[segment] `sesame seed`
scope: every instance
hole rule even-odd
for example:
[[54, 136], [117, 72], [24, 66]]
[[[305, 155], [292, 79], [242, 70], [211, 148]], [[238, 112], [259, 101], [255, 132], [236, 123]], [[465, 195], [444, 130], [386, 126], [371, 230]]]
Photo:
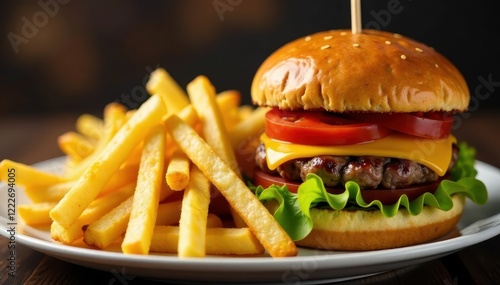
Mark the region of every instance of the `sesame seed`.
[[390, 45], [391, 43], [392, 42], [387, 40], [386, 39], [385, 44]]
[[392, 35], [396, 38], [400, 38], [403, 37], [399, 34], [396, 33]]
[[330, 48], [330, 45], [323, 45], [322, 47], [321, 45], [321, 50], [324, 50]]
[[417, 52], [421, 52], [422, 54], [423, 50], [420, 48], [416, 47], [415, 49]]
[[333, 38], [333, 36], [326, 36], [325, 35], [324, 40], [329, 40]]
[[340, 35], [342, 36], [344, 36], [348, 33], [344, 32], [341, 32]]
[[310, 41], [311, 39], [310, 35], [309, 37], [308, 35], [306, 38], [305, 36], [305, 41]]
[[406, 55], [402, 54], [404, 55], [399, 56], [401, 57], [401, 59], [405, 60], [407, 58]]
[[353, 43], [353, 45], [352, 43], [353, 47], [360, 47], [360, 44], [358, 43]]
[[435, 66], [437, 68], [440, 66], [436, 63]]

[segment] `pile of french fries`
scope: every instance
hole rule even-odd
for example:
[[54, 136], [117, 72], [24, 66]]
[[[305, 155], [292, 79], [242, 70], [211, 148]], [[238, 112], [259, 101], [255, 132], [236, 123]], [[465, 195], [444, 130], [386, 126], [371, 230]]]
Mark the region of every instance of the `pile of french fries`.
[[272, 257], [295, 256], [297, 250], [292, 240], [245, 184], [242, 175], [251, 175], [253, 155], [257, 140], [263, 129], [265, 108], [254, 108], [240, 104], [240, 93], [232, 90], [218, 93], [205, 76], [198, 76], [183, 90], [164, 69], [159, 68], [151, 74], [146, 87], [151, 96], [137, 109], [130, 110], [115, 101], [105, 106], [102, 119], [88, 114], [81, 115], [76, 121], [75, 130], [62, 134], [58, 139], [59, 148], [67, 155], [64, 173], [49, 173], [24, 164], [6, 160], [0, 161], [0, 180], [6, 181], [7, 168], [16, 168], [19, 183], [33, 203], [18, 206], [19, 213], [26, 225], [50, 227], [51, 237], [56, 241], [70, 245], [80, 240], [89, 246], [104, 249], [118, 242], [124, 254], [149, 254], [155, 252], [176, 254], [181, 258], [215, 255], [252, 255], [268, 253]]

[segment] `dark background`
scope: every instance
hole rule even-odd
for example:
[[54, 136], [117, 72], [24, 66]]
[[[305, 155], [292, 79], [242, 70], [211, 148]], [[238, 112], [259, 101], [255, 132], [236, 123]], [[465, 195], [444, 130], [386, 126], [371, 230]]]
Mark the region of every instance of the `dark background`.
[[[275, 49], [293, 39], [322, 30], [350, 28], [350, 0], [301, 1], [267, 0], [205, 0], [161, 1], [103, 1], [59, 0], [66, 5], [53, 0], [35, 1], [1, 1], [0, 10], [0, 117], [10, 114], [43, 114], [59, 112], [75, 112], [100, 113], [105, 104], [134, 94], [134, 103], [146, 98], [144, 85], [150, 71], [159, 66], [166, 68], [182, 88], [199, 74], [207, 75], [218, 91], [236, 89], [242, 92], [245, 104], [250, 102], [249, 90], [253, 75], [260, 64]], [[498, 38], [500, 18], [492, 5], [494, 1], [364, 0], [362, 4], [363, 26], [399, 33], [430, 45], [454, 62], [466, 79], [474, 100], [471, 111], [487, 112], [499, 109], [500, 65]], [[25, 39], [23, 43], [12, 44], [14, 34]], [[35, 28], [30, 30], [26, 20]]]

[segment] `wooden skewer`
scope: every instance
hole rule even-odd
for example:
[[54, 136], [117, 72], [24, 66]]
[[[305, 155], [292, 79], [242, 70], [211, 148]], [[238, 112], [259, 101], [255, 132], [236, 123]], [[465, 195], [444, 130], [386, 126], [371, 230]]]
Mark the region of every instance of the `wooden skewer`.
[[356, 34], [361, 33], [361, 15], [360, 0], [351, 0], [351, 29], [353, 34]]

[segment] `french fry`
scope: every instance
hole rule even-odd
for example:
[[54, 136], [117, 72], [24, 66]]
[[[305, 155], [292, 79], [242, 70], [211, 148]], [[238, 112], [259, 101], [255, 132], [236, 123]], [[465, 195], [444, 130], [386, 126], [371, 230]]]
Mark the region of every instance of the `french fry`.
[[146, 86], [147, 91], [152, 95], [157, 94], [161, 97], [163, 102], [167, 105], [167, 107], [169, 114], [176, 113], [180, 111], [188, 105], [189, 105], [189, 101], [185, 93], [179, 85], [174, 81], [170, 75], [164, 68], [158, 68], [152, 72]]
[[[254, 109], [254, 107], [250, 105], [243, 105], [238, 107], [239, 122], [243, 121], [248, 119], [251, 114], [253, 113]], [[263, 106], [262, 108], [264, 108]]]
[[187, 156], [181, 151], [177, 149], [172, 155], [166, 171], [166, 181], [170, 188], [175, 191], [179, 191], [184, 189], [188, 185], [190, 177], [190, 162]]
[[229, 137], [237, 160], [242, 172], [243, 172], [252, 178], [255, 167], [255, 152], [260, 142], [260, 135], [264, 132], [265, 118], [265, 113], [270, 109], [263, 107], [259, 107], [252, 111], [245, 120], [243, 120], [232, 129], [229, 133]]
[[260, 254], [264, 253], [264, 249], [262, 245], [249, 228], [207, 228], [207, 248], [206, 250], [208, 254]]
[[[221, 112], [217, 103], [215, 89], [206, 77], [202, 76], [199, 76], [187, 85], [188, 94], [191, 100], [192, 104], [196, 110], [202, 122], [202, 130], [204, 138], [207, 143], [224, 162], [227, 163], [236, 174], [241, 178], [241, 174], [233, 148], [231, 146], [223, 120]], [[231, 211], [234, 222], [238, 227], [246, 227], [246, 226], [242, 219], [232, 210]]]
[[143, 142], [139, 143], [129, 155], [126, 160], [123, 164], [122, 167], [129, 166], [133, 166], [137, 167], [140, 163], [140, 158], [142, 153], [142, 149], [143, 147], [142, 143]]
[[130, 109], [132, 110], [128, 110], [125, 115], [125, 120], [128, 121], [133, 115], [136, 111], [136, 109]]
[[[264, 249], [249, 228], [207, 228], [206, 233], [206, 254], [211, 255], [231, 255], [235, 254], [242, 255], [254, 255], [264, 253]], [[167, 253], [177, 253], [179, 238], [179, 227], [175, 226], [155, 226], [150, 249], [152, 252]]]
[[137, 181], [137, 186], [134, 195], [132, 208], [125, 236], [121, 246], [123, 252], [127, 254], [148, 254], [157, 214], [161, 188], [164, 175], [164, 167], [165, 131], [162, 125], [158, 125], [152, 129], [148, 137], [145, 141]]
[[227, 90], [221, 92], [216, 95], [216, 100], [221, 110], [232, 109], [236, 109], [240, 107], [241, 99], [241, 95], [239, 91], [235, 90]]
[[177, 200], [175, 201], [168, 202], [162, 203], [160, 203], [157, 211], [157, 216], [156, 220], [155, 225], [160, 225], [164, 226], [177, 224], [179, 222], [180, 218], [182, 202], [182, 200]]
[[241, 100], [241, 95], [238, 91], [234, 90], [228, 90], [219, 93], [216, 97], [216, 101], [220, 110], [221, 110], [222, 120], [226, 129], [226, 130], [230, 130], [238, 123], [240, 119], [239, 112], [239, 107]]
[[198, 114], [202, 122], [202, 129], [204, 138], [207, 143], [223, 161], [227, 163], [238, 176], [241, 176], [235, 156], [232, 148], [223, 122], [221, 113], [215, 98], [216, 96], [215, 90], [207, 78], [203, 76], [198, 76], [187, 85], [188, 94], [193, 106]]
[[104, 124], [104, 130], [102, 140], [98, 141], [97, 150], [100, 150], [104, 148], [123, 125], [126, 121], [126, 115], [127, 109], [121, 104], [116, 102], [112, 102], [107, 104], [104, 109], [104, 114], [103, 118]]
[[126, 108], [122, 105], [116, 102], [113, 102], [106, 105], [104, 109], [104, 119], [102, 120], [92, 115], [88, 114], [81, 115], [77, 120], [76, 128], [79, 133], [72, 132], [68, 132], [60, 136], [58, 139], [59, 146], [62, 151], [69, 155], [72, 160], [78, 162], [92, 153], [103, 148], [126, 120]]
[[106, 184], [97, 197], [103, 196], [115, 191], [120, 188], [133, 182], [135, 183], [137, 179], [137, 175], [139, 166], [137, 165], [130, 165], [122, 165], [118, 170], [114, 172], [110, 179]]
[[260, 136], [265, 126], [265, 115], [269, 110], [269, 108], [263, 107], [258, 107], [249, 115], [247, 119], [242, 121], [238, 124], [229, 132], [229, 136], [233, 149], [237, 149], [240, 145], [246, 141], [251, 137]]
[[0, 181], [5, 181], [3, 182], [8, 183], [9, 173], [15, 174], [16, 180], [16, 185], [23, 186], [47, 186], [58, 183], [65, 180], [59, 175], [43, 171], [31, 166], [16, 162], [6, 159], [5, 159], [0, 162]]
[[[199, 121], [199, 117], [197, 112], [195, 108], [190, 104], [183, 108], [177, 115], [180, 118], [190, 126], [194, 126]], [[164, 120], [166, 120], [167, 119], [169, 115], [165, 115]]]
[[69, 164], [66, 171], [65, 176], [68, 180], [76, 180], [89, 168], [92, 163], [99, 159], [104, 149], [114, 136], [127, 120], [126, 116], [127, 112], [124, 106], [115, 102], [107, 104], [104, 110], [104, 119], [102, 123], [103, 125], [102, 129], [99, 129], [99, 139], [95, 143], [94, 151], [76, 164]]
[[52, 222], [50, 230], [51, 237], [55, 240], [66, 244], [70, 244], [79, 238], [83, 236], [82, 227], [91, 223], [97, 220], [102, 216], [117, 206], [126, 199], [132, 196], [135, 188], [135, 184], [130, 184], [115, 192], [108, 195], [92, 201], [92, 202], [78, 218], [68, 227], [64, 227], [56, 221]]
[[[189, 104], [180, 111], [177, 115], [184, 121], [188, 124], [193, 127], [197, 125], [199, 121], [199, 118], [197, 113], [194, 107], [190, 104]], [[170, 157], [177, 148], [174, 141], [170, 139], [167, 139], [166, 154], [167, 157]], [[163, 121], [167, 119], [169, 115], [165, 115], [163, 119]], [[169, 134], [167, 134], [168, 138]]]
[[210, 202], [210, 182], [205, 176], [194, 164], [191, 169], [190, 180], [188, 186], [184, 191], [184, 196], [182, 201], [182, 205], [179, 226], [178, 256], [181, 258], [190, 257], [205, 257], [205, 240], [207, 224], [208, 207]]
[[[80, 161], [74, 161], [70, 159], [66, 166], [66, 168], [64, 174], [64, 179], [67, 180], [76, 180], [83, 175], [83, 174], [92, 164], [93, 163], [99, 159], [99, 157], [102, 153], [103, 149], [97, 150], [99, 149], [95, 149], [92, 153]], [[97, 143], [96, 146], [97, 148]]]
[[62, 199], [67, 192], [72, 188], [76, 181], [65, 181], [46, 186], [25, 186], [25, 193], [31, 201], [35, 203], [44, 202], [57, 202]]
[[78, 132], [94, 142], [97, 142], [102, 139], [104, 132], [104, 122], [100, 119], [92, 115], [88, 114], [83, 114], [78, 117], [76, 121], [76, 128], [77, 132]]
[[106, 105], [103, 112], [104, 128], [109, 128], [115, 131], [108, 134], [111, 136], [108, 140], [108, 142], [111, 138], [121, 127], [129, 118], [127, 118], [127, 114], [128, 110], [125, 106], [119, 103], [115, 102], [111, 102]]
[[294, 243], [284, 230], [239, 177], [214, 151], [194, 130], [175, 115], [171, 115], [165, 122], [168, 131], [177, 144], [186, 154], [191, 160], [217, 188], [224, 196], [233, 208], [244, 221], [271, 256], [275, 257], [294, 256], [297, 254], [297, 249]]
[[155, 96], [151, 96], [123, 126], [106, 146], [101, 153], [98, 160], [92, 163], [67, 194], [58, 203], [50, 213], [52, 219], [64, 227], [69, 227], [81, 214], [90, 203], [96, 197], [134, 148], [143, 138], [151, 128], [159, 123], [166, 111], [164, 106], [159, 97]]
[[58, 145], [60, 150], [64, 153], [74, 162], [79, 162], [83, 159], [91, 154], [95, 150], [95, 145], [86, 137], [78, 133], [74, 132], [66, 132], [58, 137]]
[[[177, 115], [190, 125], [193, 126], [198, 122], [198, 115], [195, 110], [193, 106], [190, 104], [180, 110]], [[142, 149], [142, 145], [138, 145], [134, 150], [129, 156], [124, 164], [129, 165], [138, 165], [139, 163]], [[166, 142], [167, 143], [166, 150], [166, 158], [171, 156], [175, 149], [176, 149], [175, 144], [172, 140], [167, 139]], [[163, 119], [166, 119], [169, 115], [165, 115]], [[168, 133], [167, 136], [168, 138]]]
[[[129, 110], [115, 101], [104, 106], [103, 119], [84, 113], [76, 120], [76, 132], [70, 131], [58, 137], [59, 148], [68, 156], [65, 172], [60, 175], [39, 170], [33, 167], [6, 160], [0, 161], [0, 180], [8, 181], [8, 171], [16, 171], [16, 184], [26, 187], [25, 193], [34, 203], [17, 207], [25, 224], [32, 226], [50, 226], [50, 234], [55, 241], [78, 246], [75, 242], [83, 237], [84, 244], [102, 249], [121, 242], [121, 251], [126, 254], [175, 253], [181, 258], [239, 254], [244, 255], [262, 254], [266, 251], [273, 257], [293, 256], [298, 253], [294, 243], [274, 218], [243, 182], [239, 162], [243, 152], [246, 157], [254, 147], [253, 143], [263, 130], [266, 108], [254, 109], [250, 106], [241, 106], [241, 94], [233, 89], [216, 94], [214, 87], [205, 76], [199, 76], [189, 83], [185, 92], [164, 69], [158, 68], [151, 75], [146, 87], [151, 97], [137, 109]], [[236, 228], [224, 228], [225, 223], [216, 214], [226, 215], [230, 208]], [[219, 199], [211, 199], [211, 184], [218, 189], [212, 198], [221, 193]]]
[[122, 235], [126, 231], [132, 208], [133, 200], [133, 196], [130, 197], [112, 210], [104, 215], [96, 221], [84, 228], [84, 242], [88, 245], [97, 247], [104, 250], [107, 247], [115, 240]]
[[25, 205], [18, 205], [18, 211], [20, 216], [27, 225], [32, 226], [39, 226], [50, 225], [52, 221], [49, 215], [50, 210], [55, 206], [56, 202], [40, 202], [42, 203], [37, 203]]

